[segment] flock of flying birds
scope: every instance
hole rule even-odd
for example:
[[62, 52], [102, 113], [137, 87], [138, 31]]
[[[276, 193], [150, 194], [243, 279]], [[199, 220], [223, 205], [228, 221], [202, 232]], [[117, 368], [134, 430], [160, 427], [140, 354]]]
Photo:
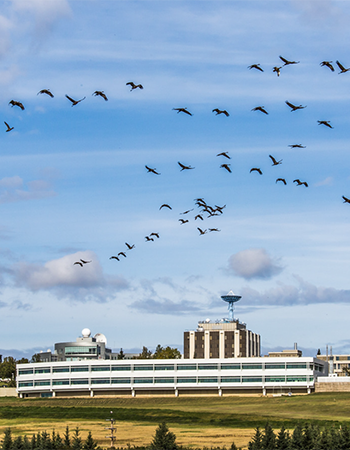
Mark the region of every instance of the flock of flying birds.
[[[210, 205], [202, 198], [196, 198], [194, 201], [199, 210], [194, 214], [194, 220], [202, 223], [206, 219], [217, 216], [221, 216], [226, 206]], [[292, 61], [280, 56], [279, 57], [283, 65], [273, 67], [273, 71], [279, 77], [282, 71], [286, 66], [298, 64], [301, 61]], [[109, 260], [114, 260], [119, 261], [123, 258], [128, 257], [126, 252], [135, 248], [135, 244], [131, 244], [125, 242], [126, 248], [111, 256]], [[204, 228], [202, 225], [197, 227], [200, 236], [213, 232], [219, 232], [220, 228], [212, 227]], [[195, 209], [193, 208], [180, 213], [183, 217], [178, 218], [179, 223], [183, 225], [189, 222], [188, 214]], [[307, 105], [296, 105], [287, 100], [286, 104], [292, 112], [304, 109]], [[158, 232], [152, 232], [145, 237], [145, 242], [153, 242], [161, 237]], [[143, 85], [131, 81], [126, 83], [126, 86], [130, 86], [130, 92], [138, 89], [143, 90]], [[75, 99], [70, 96], [65, 95], [72, 107], [77, 105], [87, 98]], [[332, 61], [321, 61], [320, 67], [326, 67], [334, 73], [335, 69]], [[97, 90], [92, 93], [93, 96], [102, 98], [105, 102], [109, 100], [104, 91]], [[172, 109], [178, 113], [182, 113], [190, 116], [194, 115], [185, 107], [178, 107]], [[215, 108], [211, 111], [217, 115], [230, 116], [229, 112], [224, 109]], [[252, 112], [260, 112], [266, 115], [269, 114], [264, 106], [259, 105], [251, 109]], [[8, 103], [13, 107], [18, 107], [23, 111], [25, 108], [22, 102], [16, 100], [12, 100]], [[195, 169], [196, 168], [178, 161], [178, 165], [181, 171], [186, 171]], [[41, 89], [37, 95], [46, 95], [51, 98], [55, 98], [50, 89]], [[156, 168], [145, 165], [147, 172], [154, 175], [162, 175]], [[248, 66], [249, 70], [264, 72], [264, 70], [258, 63]], [[340, 70], [339, 75], [348, 72], [350, 68], [345, 68], [337, 59], [336, 64]], [[282, 164], [282, 159], [278, 160], [272, 155], [268, 155], [274, 167]], [[92, 262], [81, 259], [76, 261], [72, 264], [81, 267]], [[333, 128], [329, 120], [318, 120], [318, 125], [322, 125], [328, 128]], [[308, 183], [297, 178], [292, 181], [298, 186], [308, 187]], [[219, 167], [232, 174], [229, 162], [223, 162]], [[222, 157], [226, 160], [232, 159], [228, 152], [221, 152], [215, 156]], [[250, 173], [256, 172], [261, 176], [263, 173], [260, 167], [251, 167]], [[159, 210], [165, 209], [172, 210], [172, 208], [167, 202], [159, 206]], [[5, 121], [6, 132], [10, 132], [15, 128]], [[276, 179], [276, 183], [280, 183], [287, 185], [286, 179], [280, 177]], [[301, 144], [290, 144], [289, 148], [306, 148]], [[350, 198], [342, 196], [344, 203], [350, 203]]]

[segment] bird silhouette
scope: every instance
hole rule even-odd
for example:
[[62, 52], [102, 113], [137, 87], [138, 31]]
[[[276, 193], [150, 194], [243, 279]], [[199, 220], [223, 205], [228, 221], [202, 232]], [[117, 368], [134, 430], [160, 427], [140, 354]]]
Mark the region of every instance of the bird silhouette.
[[232, 172], [229, 166], [231, 165], [229, 164], [222, 164], [221, 163], [220, 168], [224, 168], [225, 169], [230, 173], [232, 173]]
[[216, 112], [216, 115], [223, 114], [227, 117], [229, 117], [229, 113], [225, 110], [221, 110], [217, 108], [216, 108], [212, 110], [212, 112]]
[[7, 127], [6, 132], [8, 132], [14, 129], [14, 127], [10, 127], [8, 123], [4, 121], [4, 123], [6, 126]]
[[221, 231], [217, 228], [209, 228], [208, 231], [211, 232], [219, 232]]
[[286, 101], [284, 102], [291, 108], [291, 112], [301, 109], [307, 108], [305, 107], [307, 106], [298, 105], [298, 106], [291, 103], [292, 102]]
[[282, 159], [278, 161], [271, 155], [269, 155], [270, 159], [271, 159], [273, 164], [271, 165], [275, 166], [281, 164], [282, 164]]
[[273, 72], [275, 72], [279, 78], [280, 74], [280, 71], [282, 67], [278, 67], [277, 66], [273, 67]]
[[293, 182], [297, 183], [297, 186], [304, 185], [306, 187], [308, 187], [308, 183], [307, 182], [303, 182], [298, 179], [294, 179], [296, 180], [293, 180]]
[[149, 234], [151, 235], [149, 236], [154, 236], [158, 238], [159, 240], [160, 235], [159, 237], [159, 233], [153, 232]]
[[202, 235], [206, 234], [207, 230], [206, 229], [204, 230], [200, 229], [202, 228], [197, 227], [198, 232], [199, 230], [200, 235]]
[[227, 158], [227, 159], [231, 159], [231, 158], [228, 154], [227, 152], [222, 152], [216, 155], [217, 156], [223, 156]]
[[126, 258], [126, 254], [125, 253], [121, 251], [121, 252], [118, 253], [118, 256], [122, 256]]
[[283, 182], [284, 185], [287, 185], [287, 183], [285, 179], [283, 178], [277, 178], [276, 181], [276, 183], [280, 181]]
[[81, 259], [80, 258], [81, 263], [86, 264], [93, 262], [91, 261], [93, 260], [88, 261]]
[[160, 210], [165, 207], [171, 210], [172, 210], [172, 207], [170, 205], [166, 204], [162, 204], [159, 209]]
[[332, 64], [331, 65], [332, 61], [322, 61], [320, 64], [320, 66], [325, 66], [329, 68], [332, 72], [334, 72], [334, 68]]
[[344, 201], [343, 203], [350, 203], [350, 199], [344, 196], [342, 196], [342, 197]]
[[54, 96], [49, 89], [44, 89], [40, 90], [37, 94], [37, 95], [41, 94], [45, 94], [51, 97], [52, 98], [54, 98]]
[[131, 245], [126, 242], [125, 243], [126, 247], [127, 245], [128, 250], [130, 250], [134, 248], [135, 248], [135, 247], [134, 243], [133, 245]]
[[194, 210], [192, 209], [188, 210], [187, 210], [179, 214], [183, 215], [187, 214], [192, 211]]
[[185, 170], [189, 170], [194, 169], [194, 167], [188, 166], [185, 165], [179, 162], [178, 161], [178, 165], [181, 167], [181, 171]]
[[195, 220], [199, 219], [203, 221], [204, 220], [202, 216], [199, 214], [195, 216], [194, 220]]
[[100, 96], [101, 97], [106, 101], [108, 101], [108, 99], [106, 95], [105, 96], [104, 91], [95, 91], [92, 95], [96, 96]]
[[187, 114], [191, 116], [193, 115], [187, 110], [187, 106], [186, 108], [174, 108], [172, 109], [177, 111], [177, 113], [178, 113], [182, 112]]
[[65, 95], [67, 99], [71, 101], [72, 103], [71, 107], [72, 105], [72, 107], [76, 105], [85, 99], [87, 97], [83, 97], [83, 98], [79, 100], [75, 100], [67, 95]]
[[153, 238], [149, 236], [145, 236], [146, 242], [153, 241], [155, 240]]
[[75, 261], [73, 265], [81, 265], [79, 266], [83, 267], [83, 263], [79, 261], [76, 261], [76, 263]]
[[327, 126], [327, 127], [332, 129], [333, 128], [330, 123], [330, 121], [318, 120], [317, 123], [318, 121], [318, 125], [323, 125]]
[[137, 84], [137, 85], [133, 82], [127, 82], [126, 85], [131, 87], [130, 91], [131, 91], [138, 88], [141, 89], [143, 89], [143, 86], [141, 84]]
[[265, 109], [265, 107], [263, 106], [258, 106], [254, 108], [250, 111], [259, 111], [267, 115], [269, 114]]
[[341, 73], [345, 73], [350, 70], [350, 68], [345, 68], [337, 59], [336, 63], [338, 66], [340, 70], [339, 74]]
[[283, 63], [284, 61], [284, 65], [288, 65], [297, 64], [301, 62], [299, 61], [290, 61], [285, 58], [281, 56], [278, 57], [282, 60]]
[[183, 224], [184, 224], [189, 222], [190, 221], [186, 219], [186, 220], [181, 218], [179, 219], [178, 219], [182, 225]]
[[301, 144], [293, 144], [291, 145], [287, 145], [291, 148], [306, 148], [306, 146], [304, 146]]
[[148, 173], [152, 173], [158, 175], [160, 175], [160, 173], [155, 170], [157, 169], [153, 168], [148, 167], [150, 166], [145, 165], [146, 170], [147, 168]]
[[262, 174], [262, 172], [260, 168], [252, 168], [250, 171], [250, 173], [254, 171], [257, 171], [261, 176]]
[[256, 69], [262, 72], [264, 72], [264, 71], [260, 66], [260, 64], [253, 64], [249, 66], [248, 67], [249, 70], [254, 69]]
[[13, 106], [17, 106], [22, 110], [26, 109], [25, 108], [24, 105], [20, 102], [18, 101], [12, 100], [8, 103], [13, 107]]
[[108, 259], [115, 259], [119, 261], [121, 260], [116, 256], [112, 256]]

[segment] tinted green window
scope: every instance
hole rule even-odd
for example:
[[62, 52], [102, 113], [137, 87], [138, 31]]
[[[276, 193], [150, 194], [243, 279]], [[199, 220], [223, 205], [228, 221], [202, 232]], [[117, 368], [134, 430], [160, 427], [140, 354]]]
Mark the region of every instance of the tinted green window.
[[177, 370], [196, 370], [196, 365], [194, 364], [178, 364], [177, 366]]
[[134, 369], [134, 371], [153, 371], [153, 365], [144, 365], [136, 366], [135, 364]]
[[50, 381], [48, 380], [42, 380], [38, 381], [35, 381], [35, 384], [33, 385], [38, 386], [50, 386]]
[[240, 377], [221, 377], [221, 382], [224, 383], [239, 383], [240, 381]]
[[280, 382], [284, 383], [285, 381], [285, 377], [265, 377], [265, 382]]
[[154, 367], [156, 371], [165, 370], [174, 370], [174, 365], [155, 365], [155, 367]]
[[218, 369], [218, 365], [217, 364], [213, 365], [212, 363], [212, 365], [206, 364], [198, 364], [198, 370], [216, 370]]
[[28, 381], [24, 382], [19, 382], [19, 387], [32, 387], [33, 385], [33, 381]]
[[174, 383], [174, 378], [170, 377], [168, 378], [155, 378], [155, 382], [156, 384], [161, 383], [159, 384], [164, 383]]
[[35, 370], [35, 374], [41, 374], [50, 373], [50, 368], [36, 368]]
[[306, 382], [307, 378], [302, 376], [301, 377], [295, 376], [288, 376], [287, 378], [287, 382]]
[[135, 384], [149, 384], [153, 383], [153, 378], [135, 378], [134, 381]]
[[184, 378], [177, 378], [177, 383], [196, 383], [196, 378], [194, 377], [188, 377]]
[[287, 369], [305, 369], [307, 368], [306, 363], [287, 363]]
[[265, 368], [266, 370], [281, 369], [285, 369], [285, 364], [279, 364], [275, 363], [277, 364], [265, 364]]
[[130, 378], [112, 378], [111, 383], [114, 384], [130, 384], [131, 380]]
[[108, 378], [102, 378], [100, 379], [93, 379], [91, 380], [91, 384], [95, 385], [98, 384], [110, 384], [110, 379]]
[[221, 364], [221, 369], [224, 370], [240, 370], [240, 364]]
[[201, 383], [216, 383], [218, 382], [218, 378], [216, 377], [198, 377], [198, 382]]
[[243, 377], [242, 380], [243, 384], [244, 382], [248, 383], [257, 382], [262, 382], [262, 377]]
[[19, 375], [29, 375], [33, 374], [33, 369], [19, 369]]
[[110, 367], [109, 365], [107, 366], [92, 366], [91, 369], [92, 372], [101, 371], [110, 371]]
[[88, 366], [80, 366], [75, 367], [71, 367], [71, 372], [88, 372], [89, 370]]
[[70, 371], [69, 367], [54, 367], [53, 369], [53, 373], [66, 373]]
[[247, 370], [257, 370], [262, 369], [262, 364], [242, 364], [242, 369]]
[[88, 384], [88, 379], [72, 379], [71, 381], [71, 385], [81, 385]]
[[112, 364], [111, 370], [114, 371], [129, 371], [131, 370], [131, 366], [129, 365], [119, 365], [113, 366]]
[[65, 385], [69, 385], [69, 380], [67, 379], [63, 379], [65, 380], [53, 380], [52, 385], [55, 386]]

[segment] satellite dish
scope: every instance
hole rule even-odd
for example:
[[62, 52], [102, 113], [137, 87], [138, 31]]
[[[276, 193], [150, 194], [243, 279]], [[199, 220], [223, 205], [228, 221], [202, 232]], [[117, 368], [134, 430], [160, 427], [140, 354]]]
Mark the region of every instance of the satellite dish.
[[87, 338], [90, 337], [91, 333], [90, 329], [86, 328], [85, 327], [82, 331], [82, 334], [83, 338]]
[[210, 319], [208, 318], [204, 321], [207, 323], [211, 322], [210, 321]]
[[103, 343], [106, 345], [107, 345], [107, 339], [105, 335], [101, 333], [97, 333], [97, 335], [96, 333], [94, 337], [96, 340], [96, 342]]

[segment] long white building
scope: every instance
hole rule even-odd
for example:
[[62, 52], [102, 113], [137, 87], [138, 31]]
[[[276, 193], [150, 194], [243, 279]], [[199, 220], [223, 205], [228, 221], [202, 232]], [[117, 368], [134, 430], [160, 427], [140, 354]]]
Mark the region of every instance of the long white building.
[[21, 364], [17, 366], [17, 392], [20, 397], [113, 396], [163, 395], [210, 394], [218, 395], [247, 394], [268, 394], [309, 393], [313, 391], [317, 377], [328, 375], [328, 363], [313, 357], [248, 357], [242, 358], [200, 360], [196, 359], [156, 360], [87, 360]]

